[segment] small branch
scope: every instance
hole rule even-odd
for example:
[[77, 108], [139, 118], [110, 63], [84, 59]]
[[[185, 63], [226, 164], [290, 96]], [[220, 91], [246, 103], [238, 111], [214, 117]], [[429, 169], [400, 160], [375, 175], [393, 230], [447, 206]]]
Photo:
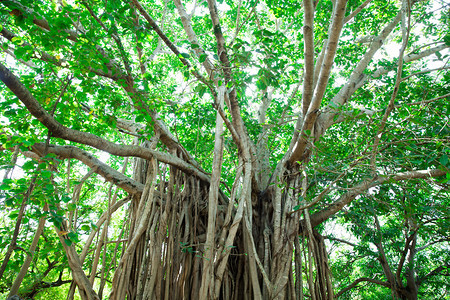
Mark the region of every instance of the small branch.
[[449, 273], [441, 274], [442, 271], [446, 270], [450, 272], [450, 265], [446, 264], [447, 265], [440, 266], [436, 268], [427, 274], [423, 276], [418, 278], [416, 281], [417, 286], [420, 286], [423, 282], [427, 280], [431, 277], [439, 275], [448, 276], [450, 276], [450, 274]]
[[414, 230], [413, 234], [408, 237], [405, 242], [405, 246], [403, 250], [402, 252], [401, 250], [401, 256], [397, 267], [396, 276], [397, 282], [401, 282], [401, 272], [403, 268], [406, 257], [408, 253], [408, 250], [410, 250], [410, 245], [412, 241], [416, 238], [417, 232], [415, 231]]
[[151, 27], [158, 35], [169, 48], [177, 57], [183, 64], [189, 68], [191, 67], [190, 63], [184, 58], [176, 47], [168, 38], [162, 31], [156, 23], [150, 16], [138, 0], [132, 0], [132, 1], [135, 6], [139, 11], [143, 17], [144, 17]]
[[356, 280], [351, 284], [347, 287], [338, 292], [335, 296], [335, 298], [339, 298], [341, 295], [355, 287], [361, 282], [368, 282], [383, 286], [389, 288], [391, 288], [390, 284], [386, 282], [374, 279], [364, 277]]
[[[191, 69], [190, 63], [184, 58], [176, 47], [168, 38], [162, 31], [156, 23], [150, 16], [138, 0], [131, 0], [135, 6], [146, 20], [154, 31], [155, 31], [162, 40], [184, 65], [189, 69]], [[210, 86], [205, 78], [195, 70], [191, 70], [191, 73], [200, 81], [206, 84], [211, 90], [214, 95], [214, 90]]]
[[429, 69], [418, 72], [415, 73], [405, 77], [400, 80], [403, 81], [404, 81], [414, 76], [415, 76], [426, 73], [437, 71], [450, 69], [450, 66], [445, 66], [441, 67], [432, 69]]
[[373, 173], [377, 172], [376, 171], [376, 159], [378, 152], [378, 147], [385, 127], [387, 123], [388, 118], [390, 114], [395, 108], [394, 103], [400, 88], [400, 84], [402, 80], [401, 75], [403, 68], [404, 56], [404, 52], [406, 49], [410, 33], [411, 27], [411, 23], [410, 12], [409, 7], [406, 7], [406, 1], [403, 1], [401, 12], [402, 20], [401, 18], [402, 37], [403, 43], [399, 53], [396, 81], [392, 92], [391, 97], [383, 117], [381, 121], [377, 132], [374, 138], [372, 153], [370, 161], [370, 167]]
[[375, 238], [375, 242], [374, 240], [373, 243], [376, 247], [378, 250], [378, 258], [377, 258], [380, 263], [383, 270], [383, 272], [387, 279], [387, 281], [390, 285], [392, 291], [394, 291], [394, 288], [396, 285], [395, 279], [390, 266], [389, 265], [384, 249], [383, 244], [383, 234], [381, 230], [379, 222], [378, 217], [374, 211], [373, 210], [373, 214], [375, 226], [377, 231], [380, 236], [380, 238]]
[[320, 224], [339, 211], [345, 206], [349, 204], [357, 196], [371, 188], [382, 184], [395, 182], [405, 180], [418, 179], [422, 179], [434, 177], [438, 177], [446, 175], [449, 171], [445, 171], [436, 169], [431, 169], [427, 170], [412, 171], [388, 175], [380, 175], [367, 179], [360, 184], [356, 185], [343, 195], [336, 201], [321, 211], [312, 215], [311, 216], [311, 222], [314, 227]]
[[345, 17], [344, 22], [344, 24], [348, 22], [352, 19], [368, 5], [372, 0], [366, 0], [357, 8], [352, 12], [351, 12], [349, 16]]
[[359, 246], [355, 244], [347, 241], [345, 240], [330, 236], [322, 236], [326, 239], [330, 240], [335, 241], [346, 244], [353, 247], [357, 247]]
[[[130, 77], [132, 76], [130, 63], [127, 57], [127, 55], [122, 43], [118, 35], [113, 32], [111, 36], [114, 40], [119, 50], [123, 62], [128, 75]], [[107, 35], [110, 31], [111, 32], [101, 20], [97, 17], [92, 9], [85, 0], [81, 0], [81, 2], [86, 8], [90, 14], [95, 20], [103, 29]]]
[[418, 247], [416, 250], [416, 252], [420, 252], [420, 251], [424, 250], [430, 246], [431, 246], [438, 243], [445, 242], [449, 242], [450, 240], [450, 238], [446, 237], [447, 238], [442, 238], [435, 241], [430, 242], [425, 245], [421, 247]]
[[416, 105], [422, 105], [426, 104], [442, 99], [450, 97], [450, 93], [432, 99], [421, 101], [419, 101], [411, 103], [407, 103], [395, 106], [396, 108], [401, 107], [405, 105], [411, 106]]
[[[236, 23], [236, 30], [232, 39], [230, 43], [229, 42], [229, 47], [234, 44], [234, 42], [243, 26], [245, 25], [250, 18], [255, 12], [256, 7], [258, 3], [256, 0], [251, 10], [248, 14], [244, 21], [243, 21], [241, 25], [238, 24], [239, 20], [239, 18], [237, 18]], [[240, 6], [241, 4], [242, 0], [239, 4]], [[240, 11], [241, 10], [237, 11], [240, 12]]]

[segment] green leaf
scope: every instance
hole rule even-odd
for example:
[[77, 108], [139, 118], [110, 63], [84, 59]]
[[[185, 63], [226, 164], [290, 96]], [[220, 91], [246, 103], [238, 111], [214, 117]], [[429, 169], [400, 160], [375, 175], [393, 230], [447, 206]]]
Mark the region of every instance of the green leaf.
[[66, 195], [64, 195], [61, 197], [61, 201], [65, 202], [63, 203], [67, 203], [72, 199]]
[[19, 212], [20, 211], [16, 210], [12, 212], [9, 214], [9, 218], [11, 219], [14, 219], [18, 216]]
[[64, 239], [64, 241], [67, 246], [71, 246], [72, 245], [72, 241], [68, 239]]
[[13, 188], [8, 184], [3, 183], [3, 184], [0, 185], [0, 190], [10, 190]]
[[24, 42], [21, 37], [14, 37], [10, 40], [16, 45], [20, 45], [19, 46], [23, 44]]
[[142, 115], [138, 115], [137, 117], [136, 115], [135, 122], [140, 122], [144, 121], [144, 116]]
[[444, 36], [443, 40], [445, 44], [445, 45], [450, 46], [450, 33], [448, 33], [448, 34]]
[[445, 166], [448, 164], [448, 156], [449, 155], [446, 154], [442, 155], [440, 159], [440, 163]]
[[180, 58], [184, 58], [187, 59], [191, 56], [189, 54], [185, 53], [180, 53], [179, 57], [180, 55]]
[[69, 232], [68, 235], [67, 235], [70, 240], [74, 242], [78, 241], [78, 237], [76, 233], [72, 232]]
[[206, 54], [202, 53], [199, 57], [199, 62], [202, 63], [206, 60], [207, 56]]
[[42, 177], [45, 178], [51, 178], [52, 174], [52, 173], [51, 171], [43, 170], [41, 172]]
[[190, 75], [190, 74], [189, 70], [185, 70], [183, 73], [185, 80], [188, 80]]
[[23, 170], [30, 170], [35, 168], [36, 163], [33, 161], [27, 161], [22, 167]]

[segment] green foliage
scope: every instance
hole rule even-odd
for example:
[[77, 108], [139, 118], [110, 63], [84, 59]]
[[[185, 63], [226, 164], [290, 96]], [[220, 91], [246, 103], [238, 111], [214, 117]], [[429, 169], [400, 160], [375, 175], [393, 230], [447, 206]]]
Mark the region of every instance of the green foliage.
[[[86, 1], [101, 24], [95, 20], [81, 2], [17, 1], [35, 10], [15, 15], [6, 2], [0, 8], [0, 30], [7, 29], [16, 36], [9, 40], [1, 36], [1, 47], [14, 55], [17, 61], [2, 52], [0, 57], [46, 110], [61, 124], [71, 129], [94, 134], [117, 144], [143, 143], [155, 135], [155, 124], [148, 112], [158, 112], [158, 117], [206, 172], [212, 172], [216, 111], [210, 87], [225, 81], [206, 1], [197, 1], [199, 6], [190, 20], [199, 44], [188, 42], [174, 2], [141, 1], [167, 37], [179, 49], [179, 56], [170, 52], [158, 35], [127, 1]], [[398, 63], [398, 47], [401, 42], [400, 25], [360, 76], [369, 78], [342, 106], [331, 101], [342, 89], [373, 41], [398, 12], [400, 2], [375, 0], [344, 26], [319, 114], [334, 113], [334, 123], [327, 132], [308, 146], [313, 156], [305, 168], [308, 178], [307, 195], [292, 209], [297, 210], [327, 187], [332, 185], [332, 191], [311, 209], [312, 214], [326, 208], [355, 185], [372, 176], [371, 162], [375, 161], [377, 174], [386, 174], [426, 169], [449, 170], [449, 97], [426, 102], [449, 93], [450, 76], [447, 70], [419, 73], [437, 63], [448, 63], [448, 49], [437, 52], [430, 58], [403, 64], [401, 77], [406, 79], [400, 84], [394, 107], [382, 132], [378, 131], [393, 91]], [[89, 170], [82, 162], [65, 160], [50, 154], [35, 160], [24, 156], [35, 144], [74, 145], [104, 160], [105, 154], [90, 147], [53, 137], [5, 85], [1, 84], [0, 117], [1, 175], [15, 166], [13, 176], [0, 182], [0, 216], [0, 249], [8, 247], [22, 202], [30, 190], [17, 244], [0, 285], [0, 294], [7, 291], [24, 261], [39, 219], [45, 216], [47, 223], [29, 273], [20, 291], [24, 294], [37, 283], [57, 281], [61, 271], [69, 279], [68, 263], [60, 240], [79, 251], [89, 234], [100, 229], [94, 224], [108, 208], [109, 185], [94, 175], [83, 181], [79, 196], [75, 196], [79, 184]], [[303, 1], [292, 0], [240, 1], [219, 1], [221, 24], [230, 65], [227, 92], [235, 90], [246, 131], [254, 145], [267, 138], [269, 173], [273, 172], [289, 148], [302, 100], [302, 87], [293, 95], [293, 90], [304, 77]], [[346, 228], [356, 247], [340, 247], [331, 262], [334, 279], [342, 288], [361, 276], [385, 280], [374, 243], [381, 243], [392, 266], [399, 261], [406, 238], [415, 232], [418, 247], [449, 236], [448, 207], [449, 176], [427, 182], [409, 181], [403, 186], [391, 183], [370, 190], [329, 220]], [[411, 14], [413, 26], [405, 54], [413, 55], [437, 45], [450, 45], [448, 9], [435, 8], [434, 1], [420, 1], [414, 5]], [[314, 19], [314, 52], [315, 58], [327, 45], [329, 21], [333, 14], [333, 1], [317, 1]], [[449, 262], [448, 243], [439, 242], [416, 254], [417, 277], [424, 276], [440, 265]], [[232, 188], [239, 166], [239, 150], [227, 129], [223, 135], [225, 149], [221, 181]], [[343, 295], [343, 299], [390, 299], [391, 293], [387, 288], [369, 284]], [[425, 281], [420, 287], [420, 299], [434, 299], [444, 294], [449, 284], [443, 274]], [[67, 292], [68, 286], [41, 290], [36, 298], [58, 299]], [[124, 216], [125, 207], [111, 221], [111, 238], [119, 238]], [[109, 263], [123, 245], [107, 244], [104, 264]], [[263, 123], [259, 121], [259, 106], [270, 94], [271, 100]], [[118, 171], [123, 165], [124, 157], [107, 157], [107, 164]], [[346, 16], [359, 7], [363, 1], [348, 0]], [[49, 22], [44, 31], [33, 23], [34, 15]], [[126, 120], [138, 129], [131, 134], [119, 124]], [[202, 63], [209, 63], [216, 72], [213, 76], [202, 69]], [[376, 135], [380, 136], [379, 153], [372, 157]], [[191, 245], [180, 243], [181, 251], [191, 253], [195, 251]], [[19, 159], [11, 164], [15, 146], [20, 150]], [[158, 142], [155, 149], [167, 153], [167, 147]], [[374, 215], [379, 218], [381, 230], [374, 228]], [[318, 127], [305, 132], [312, 140]], [[231, 113], [226, 106], [223, 113], [232, 120]], [[195, 80], [194, 71], [203, 77], [204, 81]], [[179, 59], [190, 61], [188, 69]], [[132, 84], [124, 78], [128, 73], [133, 80]], [[78, 37], [72, 38], [68, 30], [76, 32]], [[317, 228], [324, 233], [328, 224]], [[118, 198], [127, 195], [122, 191], [118, 191]], [[133, 177], [129, 167], [124, 174]], [[69, 223], [73, 228], [63, 230]]]

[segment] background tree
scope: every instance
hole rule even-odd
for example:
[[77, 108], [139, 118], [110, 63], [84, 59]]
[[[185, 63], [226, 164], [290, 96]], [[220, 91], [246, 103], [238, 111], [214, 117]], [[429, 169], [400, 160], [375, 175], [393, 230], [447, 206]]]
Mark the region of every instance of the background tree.
[[[366, 298], [389, 299], [394, 294], [400, 295], [404, 298], [437, 299], [444, 296], [448, 290], [449, 261], [448, 250], [449, 233], [448, 210], [448, 197], [440, 190], [430, 193], [429, 186], [413, 181], [403, 186], [382, 187], [376, 193], [363, 196], [352, 203], [352, 209], [343, 212], [342, 225], [347, 226], [352, 235], [352, 239], [358, 238], [357, 244], [345, 239], [332, 236], [326, 237], [332, 241], [350, 246], [346, 249], [332, 261], [331, 269], [336, 271], [334, 276], [343, 288], [337, 294], [351, 299], [362, 292]], [[352, 289], [365, 282], [372, 283], [385, 288], [377, 288], [372, 285], [371, 289], [366, 288], [362, 291], [351, 294]], [[392, 276], [396, 277], [396, 285], [392, 285], [393, 280], [387, 280]]]
[[[141, 1], [30, 1], [3, 0], [0, 19], [4, 62], [0, 63], [0, 78], [6, 87], [2, 91], [1, 143], [5, 173], [1, 188], [6, 217], [0, 275], [4, 290], [30, 296], [42, 289], [72, 280], [67, 296], [72, 300], [76, 287], [82, 299], [98, 299], [106, 295], [111, 299], [305, 299], [333, 299], [336, 285], [347, 281], [331, 273], [322, 229], [340, 216], [361, 245], [376, 245], [364, 250], [367, 261], [377, 256], [382, 273], [363, 268], [360, 273], [391, 289], [393, 297], [416, 300], [419, 292], [427, 293], [427, 270], [442, 279], [444, 271], [431, 266], [415, 271], [413, 262], [433, 256], [419, 254], [429, 219], [446, 223], [445, 210], [425, 211], [423, 202], [439, 194], [439, 199], [448, 198], [448, 161], [449, 143], [448, 4], [432, 1], [239, 1], [163, 2]], [[38, 255], [38, 250], [64, 248], [65, 257], [54, 260]], [[433, 234], [431, 253], [437, 253], [447, 231], [428, 230]], [[405, 200], [405, 195], [396, 191], [421, 183], [420, 197]], [[17, 165], [23, 172], [12, 176], [10, 170]], [[104, 184], [92, 174], [96, 173], [109, 183]], [[387, 209], [399, 212], [396, 220]], [[366, 229], [364, 235], [356, 226]]]

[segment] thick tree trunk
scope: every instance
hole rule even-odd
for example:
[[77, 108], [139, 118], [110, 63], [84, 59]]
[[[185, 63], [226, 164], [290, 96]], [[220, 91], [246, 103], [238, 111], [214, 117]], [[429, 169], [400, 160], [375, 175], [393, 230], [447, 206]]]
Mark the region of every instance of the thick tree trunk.
[[[145, 175], [137, 179], [146, 184], [142, 196], [133, 200], [130, 211], [129, 241], [114, 276], [111, 299], [301, 299], [308, 295], [317, 299], [332, 299], [332, 291], [323, 240], [311, 227], [303, 232], [308, 243], [294, 244], [299, 235], [301, 211], [294, 211], [305, 184], [302, 173], [297, 171], [295, 176], [285, 176], [287, 183], [272, 186], [263, 193], [252, 191], [247, 187], [248, 198], [242, 197], [245, 192], [245, 173], [241, 173], [243, 180], [237, 179], [230, 199], [221, 194], [217, 194], [216, 217], [212, 242], [206, 244], [208, 228], [211, 198], [210, 186], [192, 176], [188, 176], [174, 168], [169, 168], [155, 161], [150, 165], [139, 159], [134, 169]], [[297, 288], [299, 280], [306, 289], [305, 295]], [[314, 276], [304, 280], [303, 268]], [[208, 264], [211, 274], [205, 277], [203, 271]], [[311, 257], [309, 262], [302, 260], [305, 256]], [[202, 283], [210, 288], [201, 290]], [[294, 279], [293, 270], [297, 271]], [[297, 255], [293, 261], [294, 251]]]

